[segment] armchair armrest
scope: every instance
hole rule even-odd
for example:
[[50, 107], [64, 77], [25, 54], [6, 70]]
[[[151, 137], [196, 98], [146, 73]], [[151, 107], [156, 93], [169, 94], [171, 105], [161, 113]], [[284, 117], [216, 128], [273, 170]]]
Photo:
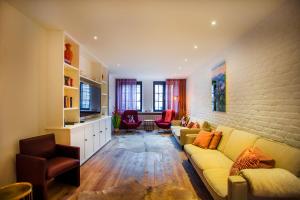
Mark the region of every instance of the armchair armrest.
[[58, 156], [62, 156], [71, 158], [80, 160], [80, 148], [78, 147], [64, 145], [58, 144], [56, 144], [56, 153]]
[[180, 126], [181, 124], [181, 120], [172, 120], [171, 123], [172, 126]]
[[[187, 144], [187, 140], [186, 135], [191, 134], [197, 135], [201, 130], [201, 129], [196, 128], [193, 128], [189, 129], [181, 129], [180, 132], [180, 141], [181, 145], [183, 145]], [[193, 140], [194, 142], [194, 139]]]
[[183, 145], [188, 144], [192, 144], [194, 141], [198, 134], [187, 134], [185, 137], [185, 144]]
[[46, 166], [47, 161], [45, 158], [28, 155], [22, 154], [17, 154], [16, 157], [16, 165], [17, 181], [28, 181], [35, 185], [42, 185], [45, 183], [46, 179]]
[[228, 200], [247, 200], [248, 189], [247, 185], [247, 181], [241, 176], [229, 176], [228, 181]]

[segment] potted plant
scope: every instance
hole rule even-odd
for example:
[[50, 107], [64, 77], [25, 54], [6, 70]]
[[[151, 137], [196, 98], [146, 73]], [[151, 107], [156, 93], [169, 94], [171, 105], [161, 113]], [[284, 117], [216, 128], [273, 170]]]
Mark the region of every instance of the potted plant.
[[112, 122], [114, 129], [115, 133], [118, 133], [119, 131], [121, 120], [121, 115], [117, 108], [115, 106], [115, 109], [112, 113]]

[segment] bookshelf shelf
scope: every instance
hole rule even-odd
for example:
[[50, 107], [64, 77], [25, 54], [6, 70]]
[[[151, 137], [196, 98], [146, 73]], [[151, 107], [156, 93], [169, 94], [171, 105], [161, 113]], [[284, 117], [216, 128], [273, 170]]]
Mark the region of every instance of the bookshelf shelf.
[[89, 81], [96, 84], [101, 85], [102, 83], [94, 80], [85, 76], [81, 75], [80, 74], [80, 78], [84, 79], [85, 80]]
[[79, 89], [76, 87], [68, 86], [64, 85], [65, 90], [66, 89], [77, 90]]
[[73, 107], [69, 108], [64, 108], [65, 112], [66, 111], [79, 110], [79, 108], [77, 107]]
[[67, 69], [74, 70], [75, 71], [79, 71], [79, 69], [78, 68], [73, 66], [69, 64], [64, 62], [64, 68]]

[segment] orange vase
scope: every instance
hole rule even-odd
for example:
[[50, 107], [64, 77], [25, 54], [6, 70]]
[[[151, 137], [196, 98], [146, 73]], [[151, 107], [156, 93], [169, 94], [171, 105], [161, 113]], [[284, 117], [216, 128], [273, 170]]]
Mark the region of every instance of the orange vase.
[[64, 61], [69, 64], [71, 65], [73, 56], [73, 52], [71, 50], [71, 45], [70, 43], [66, 43], [65, 46], [64, 57]]

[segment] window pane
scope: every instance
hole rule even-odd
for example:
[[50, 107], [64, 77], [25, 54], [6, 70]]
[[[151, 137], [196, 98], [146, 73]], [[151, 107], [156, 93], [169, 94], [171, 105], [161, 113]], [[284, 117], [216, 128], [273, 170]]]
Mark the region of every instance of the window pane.
[[136, 95], [136, 100], [139, 101], [140, 101], [141, 95], [139, 94]]
[[159, 85], [159, 89], [158, 92], [161, 93], [163, 92], [163, 85]]
[[159, 98], [158, 99], [159, 101], [163, 101], [163, 94], [159, 94]]
[[141, 105], [140, 102], [137, 102], [137, 110], [140, 110], [141, 109]]
[[158, 96], [160, 95], [156, 94], [155, 95], [155, 101], [158, 101]]
[[161, 102], [159, 102], [159, 110], [162, 110], [163, 108], [163, 103]]
[[156, 110], [160, 109], [158, 107], [158, 102], [155, 102], [155, 110]]
[[155, 85], [155, 93], [159, 92], [158, 91], [158, 85]]

